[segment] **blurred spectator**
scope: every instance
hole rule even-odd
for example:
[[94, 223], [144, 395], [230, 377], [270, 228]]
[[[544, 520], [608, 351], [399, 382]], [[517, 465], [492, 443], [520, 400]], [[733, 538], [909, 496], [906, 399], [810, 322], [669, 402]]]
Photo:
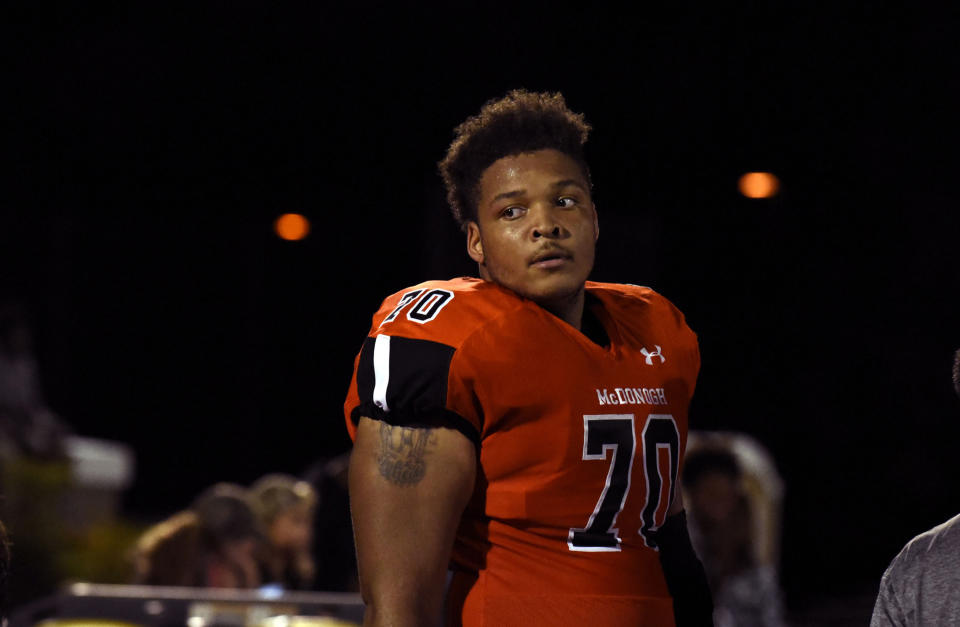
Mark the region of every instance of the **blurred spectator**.
[[357, 592], [359, 588], [356, 557], [347, 486], [347, 474], [349, 466], [349, 452], [335, 457], [318, 461], [308, 469], [304, 476], [317, 492], [320, 504], [315, 519], [315, 541], [314, 555], [317, 566], [316, 589], [328, 591]]
[[744, 484], [742, 471], [737, 458], [728, 448], [714, 445], [688, 449], [683, 470], [684, 501], [690, 518], [691, 539], [705, 567], [714, 596], [714, 622], [717, 627], [749, 626], [776, 627], [784, 625], [781, 594], [774, 566], [758, 560], [754, 539], [753, 508]]
[[[892, 561], [882, 578], [871, 621], [871, 627], [892, 627], [960, 625], [960, 514], [913, 538]], [[960, 349], [955, 353], [953, 367], [953, 382], [956, 393], [960, 397]]]
[[262, 532], [250, 504], [248, 492], [242, 486], [219, 482], [199, 495], [190, 509], [176, 514], [146, 531], [136, 544], [134, 557], [135, 583], [152, 585], [192, 586], [226, 588], [247, 588], [260, 586], [260, 580], [256, 554], [262, 539]]
[[8, 456], [20, 453], [36, 456], [58, 458], [63, 457], [63, 437], [68, 431], [65, 424], [50, 409], [42, 397], [36, 360], [33, 350], [32, 337], [25, 313], [21, 306], [7, 303], [0, 306], [0, 454]]
[[293, 476], [282, 474], [271, 474], [261, 478], [251, 486], [251, 501], [266, 537], [261, 549], [261, 573], [263, 582], [277, 584], [286, 590], [308, 590], [312, 588], [315, 575], [315, 564], [311, 553], [313, 541], [313, 528], [318, 496], [310, 484]]

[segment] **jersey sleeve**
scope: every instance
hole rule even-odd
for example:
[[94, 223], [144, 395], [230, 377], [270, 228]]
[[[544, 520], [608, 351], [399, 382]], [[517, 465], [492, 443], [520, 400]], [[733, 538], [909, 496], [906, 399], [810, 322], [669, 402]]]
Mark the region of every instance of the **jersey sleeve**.
[[[374, 317], [372, 329], [355, 360], [353, 377], [344, 407], [348, 431], [354, 438], [357, 422], [363, 416], [397, 426], [456, 428], [475, 443], [479, 442], [480, 418], [474, 410], [469, 391], [469, 381], [465, 381], [455, 365], [455, 357], [475, 318], [467, 295], [427, 284], [388, 298]], [[429, 316], [419, 315], [424, 312], [431, 313], [431, 307], [439, 300], [430, 294], [442, 294], [444, 305]]]

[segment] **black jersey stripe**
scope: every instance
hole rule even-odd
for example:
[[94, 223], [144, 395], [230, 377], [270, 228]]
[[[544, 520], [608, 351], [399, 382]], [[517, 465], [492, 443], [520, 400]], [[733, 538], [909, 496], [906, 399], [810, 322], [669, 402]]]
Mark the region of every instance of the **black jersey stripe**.
[[[377, 376], [374, 360], [376, 337], [369, 337], [365, 340], [358, 365], [357, 382], [360, 405], [351, 412], [351, 419], [356, 423], [362, 415], [398, 426], [444, 426], [457, 429], [473, 441], [479, 443], [479, 435], [476, 428], [468, 421], [446, 407], [447, 387], [450, 365], [455, 351], [453, 347], [433, 341], [391, 336], [389, 340], [389, 355], [386, 392], [386, 410], [375, 402], [374, 393], [377, 383]], [[380, 372], [381, 382], [385, 375]]]

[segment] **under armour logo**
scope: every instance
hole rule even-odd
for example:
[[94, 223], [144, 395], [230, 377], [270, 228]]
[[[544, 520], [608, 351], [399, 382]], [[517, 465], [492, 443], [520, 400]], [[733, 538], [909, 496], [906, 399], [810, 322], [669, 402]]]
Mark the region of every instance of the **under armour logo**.
[[661, 363], [665, 362], [665, 357], [661, 353], [661, 347], [658, 345], [654, 345], [657, 351], [650, 353], [645, 346], [639, 351], [644, 355], [646, 364], [649, 365], [653, 365], [653, 357], [659, 357]]

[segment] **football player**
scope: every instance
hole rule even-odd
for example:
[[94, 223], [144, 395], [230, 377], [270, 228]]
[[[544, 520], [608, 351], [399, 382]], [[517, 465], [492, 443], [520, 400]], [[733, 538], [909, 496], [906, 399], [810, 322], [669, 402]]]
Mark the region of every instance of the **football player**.
[[477, 263], [480, 277], [426, 282], [388, 296], [376, 315], [358, 356], [344, 411], [355, 444], [348, 473], [366, 625], [552, 625], [710, 625], [711, 600], [703, 570], [691, 547], [677, 484], [687, 433], [687, 412], [699, 368], [698, 342], [678, 309], [650, 288], [588, 281], [599, 231], [590, 173], [582, 150], [590, 129], [583, 116], [568, 110], [562, 95], [516, 91], [489, 103], [456, 129], [456, 136], [440, 166], [453, 213], [465, 233], [467, 254]]

